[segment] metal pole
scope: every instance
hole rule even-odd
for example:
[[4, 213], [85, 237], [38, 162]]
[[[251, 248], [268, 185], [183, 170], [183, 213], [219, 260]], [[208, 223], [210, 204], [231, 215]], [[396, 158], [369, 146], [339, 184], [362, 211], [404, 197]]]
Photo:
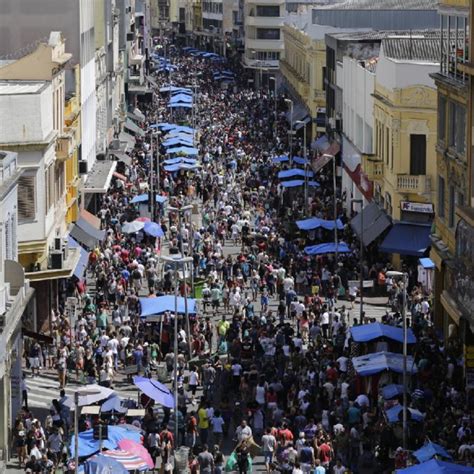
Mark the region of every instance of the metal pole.
[[407, 330], [406, 309], [407, 289], [408, 279], [408, 275], [404, 272], [403, 279], [403, 304], [402, 308], [403, 328], [403, 449], [406, 450], [407, 448]]
[[75, 454], [75, 472], [78, 473], [79, 471], [79, 463], [78, 444], [79, 429], [78, 425], [79, 421], [79, 392], [75, 392], [74, 397], [75, 408], [74, 419], [74, 432]]
[[275, 132], [277, 129], [277, 80], [275, 75], [274, 80], [274, 105], [275, 123]]
[[360, 324], [362, 324], [363, 314], [363, 285], [364, 277], [363, 273], [364, 251], [364, 245], [363, 241], [364, 233], [363, 207], [363, 198], [361, 201], [361, 225], [360, 248], [360, 303]]
[[290, 109], [291, 119], [290, 128], [291, 126], [290, 131], [291, 135], [290, 136], [290, 155], [289, 159], [290, 163], [290, 167], [294, 166], [293, 165], [293, 101], [291, 101], [290, 104], [291, 104]]
[[334, 155], [333, 158], [333, 194], [334, 216], [334, 221], [335, 225], [334, 234], [335, 248], [335, 252], [336, 266], [338, 262], [338, 246], [337, 223], [337, 200], [336, 177], [336, 159]]
[[156, 134], [156, 154], [157, 158], [156, 173], [156, 190], [159, 194], [160, 192], [160, 158], [158, 142], [158, 134]]
[[303, 134], [304, 150], [303, 154], [305, 162], [304, 168], [305, 172], [304, 189], [304, 208], [305, 216], [308, 216], [308, 176], [307, 155], [307, 142], [306, 144], [307, 137], [306, 130], [306, 126], [307, 125], [303, 124], [304, 129], [303, 130]]
[[153, 134], [152, 132], [151, 139], [151, 144], [150, 151], [151, 153], [150, 162], [149, 191], [149, 202], [148, 209], [150, 213], [152, 222], [154, 219], [154, 155], [153, 138]]
[[175, 310], [174, 333], [174, 404], [175, 426], [175, 439], [177, 443], [178, 437], [178, 300], [179, 282], [178, 277], [177, 262], [175, 265]]

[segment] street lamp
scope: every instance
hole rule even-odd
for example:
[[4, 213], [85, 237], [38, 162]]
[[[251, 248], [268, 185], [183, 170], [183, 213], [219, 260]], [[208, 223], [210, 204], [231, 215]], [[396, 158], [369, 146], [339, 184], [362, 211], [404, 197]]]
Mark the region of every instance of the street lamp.
[[304, 169], [305, 173], [304, 178], [304, 210], [305, 216], [307, 216], [308, 206], [308, 175], [307, 164], [308, 166], [307, 159], [307, 145], [306, 122], [299, 120], [294, 123], [299, 124], [303, 126], [303, 140], [304, 148], [303, 152], [304, 160]]
[[290, 166], [292, 166], [293, 158], [293, 107], [294, 105], [292, 100], [288, 98], [284, 98], [285, 102], [290, 104], [290, 155]]
[[360, 324], [362, 324], [363, 316], [363, 283], [364, 279], [363, 272], [364, 250], [364, 245], [363, 240], [364, 232], [363, 209], [363, 199], [352, 199], [351, 202], [353, 204], [360, 204], [361, 225], [360, 246], [360, 259], [359, 263], [360, 269], [359, 281], [360, 303]]
[[[179, 290], [178, 269], [178, 265], [183, 265], [183, 272], [185, 275], [185, 264], [193, 261], [192, 257], [182, 257], [162, 256], [161, 259], [166, 262], [174, 266], [175, 289], [174, 293], [175, 305], [174, 328], [174, 404], [175, 426], [175, 439], [178, 443], [178, 294]], [[187, 297], [185, 293], [185, 317], [189, 325], [189, 320], [187, 312]], [[190, 336], [188, 332], [188, 339]]]
[[324, 154], [323, 157], [330, 158], [333, 163], [333, 195], [334, 217], [334, 223], [335, 227], [334, 232], [335, 251], [336, 265], [338, 258], [338, 246], [337, 223], [337, 214], [338, 216], [337, 207], [337, 199], [336, 176], [336, 160], [335, 155]]
[[402, 317], [403, 321], [403, 449], [406, 450], [407, 446], [407, 343], [407, 333], [408, 329], [407, 327], [406, 310], [408, 275], [406, 272], [392, 271], [387, 271], [386, 276], [396, 279], [401, 280], [403, 284]]

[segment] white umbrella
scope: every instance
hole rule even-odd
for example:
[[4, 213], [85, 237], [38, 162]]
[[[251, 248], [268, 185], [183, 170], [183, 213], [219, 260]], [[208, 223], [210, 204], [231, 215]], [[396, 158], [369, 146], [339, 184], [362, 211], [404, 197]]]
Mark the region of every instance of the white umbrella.
[[122, 227], [122, 232], [125, 233], [130, 234], [135, 233], [143, 229], [145, 224], [144, 222], [138, 221], [134, 221], [132, 222], [126, 222]]
[[[79, 394], [79, 406], [85, 406], [93, 404], [105, 399], [109, 398], [115, 392], [112, 389], [95, 384], [90, 384], [82, 387], [77, 390]], [[66, 397], [62, 404], [74, 411], [75, 406], [74, 395]]]

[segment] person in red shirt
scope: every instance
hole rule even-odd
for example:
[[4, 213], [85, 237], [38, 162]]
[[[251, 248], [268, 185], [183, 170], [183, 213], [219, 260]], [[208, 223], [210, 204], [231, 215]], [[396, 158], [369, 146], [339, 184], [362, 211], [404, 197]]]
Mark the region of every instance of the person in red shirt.
[[278, 434], [278, 438], [282, 446], [286, 446], [291, 442], [292, 442], [294, 438], [293, 434], [288, 428], [287, 424], [283, 423], [282, 427], [279, 431]]
[[329, 441], [327, 438], [324, 438], [322, 443], [318, 447], [318, 456], [316, 456], [320, 459], [322, 467], [329, 467], [329, 465], [333, 457], [333, 450]]
[[332, 364], [330, 364], [326, 371], [326, 376], [327, 380], [334, 384], [337, 382], [338, 376], [338, 372], [334, 367]]

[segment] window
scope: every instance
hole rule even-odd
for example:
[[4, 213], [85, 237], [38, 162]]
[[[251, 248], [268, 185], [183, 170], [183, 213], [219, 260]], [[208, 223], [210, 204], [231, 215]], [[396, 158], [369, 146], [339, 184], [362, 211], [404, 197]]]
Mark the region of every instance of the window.
[[257, 16], [266, 17], [279, 17], [280, 15], [280, 6], [276, 5], [276, 6], [272, 5], [266, 6], [261, 5], [263, 6], [258, 6], [256, 7], [257, 11]]
[[439, 176], [438, 177], [438, 213], [439, 217], [444, 218], [445, 216], [445, 181], [443, 177]]
[[24, 175], [19, 178], [18, 185], [18, 215], [20, 220], [34, 219], [36, 215], [36, 189], [35, 191], [36, 178], [34, 174]]
[[257, 31], [257, 39], [264, 40], [279, 40], [280, 38], [280, 29], [278, 28], [258, 28]]
[[279, 52], [273, 51], [257, 51], [256, 54], [256, 59], [259, 60], [263, 61], [270, 60], [279, 60], [280, 54]]
[[410, 175], [426, 175], [426, 135], [412, 134], [410, 136]]
[[446, 135], [445, 137], [446, 131], [446, 98], [440, 94], [438, 97], [438, 139], [441, 141], [445, 141]]
[[50, 165], [45, 172], [45, 194], [46, 214], [55, 202], [55, 182], [54, 165]]
[[448, 224], [450, 228], [454, 226], [455, 216], [455, 187], [452, 185], [450, 185], [449, 190], [449, 220]]
[[465, 151], [466, 131], [466, 116], [465, 107], [454, 102], [449, 102], [449, 128], [448, 145], [453, 148], [459, 154], [464, 155]]
[[326, 84], [325, 80], [326, 76], [326, 66], [322, 67], [322, 88], [324, 92], [326, 89]]

